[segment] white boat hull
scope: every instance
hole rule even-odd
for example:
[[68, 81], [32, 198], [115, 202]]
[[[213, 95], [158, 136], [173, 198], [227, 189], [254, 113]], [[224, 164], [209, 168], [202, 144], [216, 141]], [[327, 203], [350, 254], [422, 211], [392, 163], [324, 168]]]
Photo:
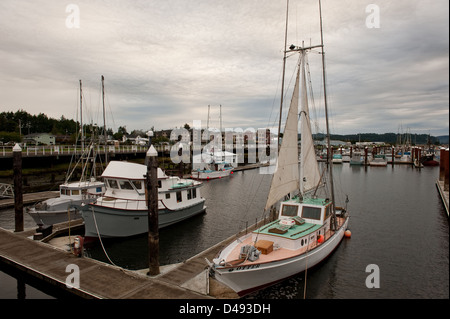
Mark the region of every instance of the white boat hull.
[[205, 180], [221, 178], [230, 176], [233, 172], [233, 170], [231, 169], [225, 169], [227, 170], [211, 171], [192, 171], [191, 176], [194, 179], [201, 180]]
[[241, 296], [245, 295], [253, 291], [266, 287], [302, 272], [318, 264], [329, 256], [337, 247], [343, 238], [348, 224], [348, 217], [343, 225], [339, 228], [333, 236], [322, 244], [317, 246], [309, 252], [293, 257], [271, 262], [261, 263], [255, 262], [244, 266], [226, 267], [214, 267], [211, 269], [216, 279], [231, 288]]
[[77, 210], [73, 208], [70, 209], [70, 216], [67, 209], [52, 211], [41, 211], [34, 209], [36, 208], [32, 208], [26, 211], [32, 217], [36, 224], [52, 225], [58, 223], [67, 222], [69, 219], [72, 220], [83, 218], [82, 217], [81, 213]]
[[[126, 237], [134, 236], [148, 232], [148, 213], [147, 209], [141, 210], [132, 210], [122, 209], [100, 206], [91, 204], [84, 207], [82, 211], [82, 216], [85, 223], [85, 237], [98, 237], [99, 234], [103, 238]], [[159, 209], [158, 216], [158, 220], [159, 228], [166, 227], [192, 217], [205, 211], [204, 199], [191, 206], [185, 207], [177, 210]]]

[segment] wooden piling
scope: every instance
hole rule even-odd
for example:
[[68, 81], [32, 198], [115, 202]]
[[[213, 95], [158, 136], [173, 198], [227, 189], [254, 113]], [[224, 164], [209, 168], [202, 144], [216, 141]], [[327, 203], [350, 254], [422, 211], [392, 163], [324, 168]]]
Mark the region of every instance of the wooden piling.
[[448, 149], [446, 150], [441, 150], [440, 163], [440, 174], [442, 171], [442, 181], [444, 181], [444, 191], [449, 191], [449, 151]]
[[149, 267], [148, 276], [155, 276], [160, 273], [159, 266], [159, 241], [158, 218], [158, 197], [157, 156], [157, 152], [151, 144], [146, 156], [148, 157], [147, 174], [147, 186], [148, 226], [148, 255]]
[[440, 151], [440, 160], [439, 177], [439, 181], [444, 181], [445, 175], [445, 156], [446, 150], [442, 148]]
[[22, 177], [22, 150], [20, 146], [16, 144], [13, 149], [13, 164], [14, 186], [14, 195], [15, 217], [15, 232], [20, 232], [24, 230], [23, 206]]
[[368, 164], [368, 149], [367, 145], [364, 149], [364, 165], [367, 166]]
[[391, 154], [392, 166], [394, 166], [395, 156], [395, 149], [393, 145], [391, 148]]

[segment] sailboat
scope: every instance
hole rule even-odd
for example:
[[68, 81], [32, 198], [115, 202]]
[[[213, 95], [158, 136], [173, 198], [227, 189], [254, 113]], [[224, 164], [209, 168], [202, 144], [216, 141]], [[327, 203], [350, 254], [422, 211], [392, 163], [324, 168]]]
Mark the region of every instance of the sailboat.
[[[97, 156], [95, 141], [92, 139], [86, 148], [84, 144], [84, 136], [82, 114], [82, 82], [80, 79], [80, 115], [81, 139], [82, 153], [75, 165], [68, 172], [64, 183], [59, 186], [59, 197], [49, 199], [39, 202], [32, 207], [28, 207], [26, 211], [38, 225], [51, 225], [68, 221], [83, 218], [80, 212], [75, 206], [92, 202], [105, 193], [105, 186], [104, 182], [97, 180], [95, 176], [95, 163]], [[75, 181], [71, 180], [73, 174], [78, 165], [81, 165], [82, 169], [80, 180]], [[102, 77], [102, 85], [103, 83], [103, 75]]]
[[[319, 198], [316, 194], [318, 187], [323, 184], [323, 179], [316, 159], [312, 137], [307, 100], [305, 68], [306, 53], [317, 47], [322, 47], [322, 64], [324, 68], [323, 40], [321, 45], [308, 47], [290, 46], [290, 52], [300, 52], [296, 81], [288, 114], [282, 143], [278, 154], [277, 169], [273, 176], [266, 204], [265, 211], [270, 210], [277, 202], [281, 200], [276, 220], [267, 223], [252, 232], [240, 237], [224, 248], [212, 262], [207, 261], [211, 276], [232, 289], [241, 296], [268, 286], [294, 275], [302, 272], [326, 259], [338, 246], [343, 238], [349, 222], [349, 216], [345, 208], [335, 207], [331, 158], [327, 156], [327, 164], [330, 175], [331, 198]], [[298, 145], [297, 141], [298, 123], [298, 102], [301, 96], [301, 107], [300, 118], [302, 143], [301, 148], [300, 170], [298, 164]], [[325, 99], [325, 112], [327, 119], [327, 134], [328, 146], [331, 150], [327, 110], [327, 104]], [[301, 95], [299, 97], [300, 77], [302, 81]]]
[[[205, 147], [202, 154], [194, 155], [193, 160], [194, 169], [191, 172], [191, 178], [198, 180], [207, 180], [227, 177], [233, 174], [234, 167], [237, 165], [237, 158], [236, 154], [222, 150], [222, 139], [219, 142], [212, 146], [208, 143]], [[222, 119], [221, 104], [220, 106], [220, 128], [218, 136], [222, 137]], [[209, 115], [210, 107], [208, 104], [208, 118], [206, 131], [209, 133]]]

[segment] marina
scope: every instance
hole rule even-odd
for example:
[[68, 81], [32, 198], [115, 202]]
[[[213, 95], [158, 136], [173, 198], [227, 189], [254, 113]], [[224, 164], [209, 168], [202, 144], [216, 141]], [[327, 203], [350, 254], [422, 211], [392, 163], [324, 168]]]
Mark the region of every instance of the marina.
[[[342, 6], [336, 6], [322, 19], [321, 0], [316, 9], [305, 1], [291, 6], [287, 0], [284, 14], [279, 3], [249, 4], [221, 3], [219, 17], [214, 15], [217, 9], [201, 4], [138, 4], [139, 10], [108, 4], [88, 4], [82, 10], [102, 11], [115, 22], [92, 32], [104, 20], [81, 24], [78, 4], [67, 5], [66, 29], [48, 28], [56, 9], [36, 18], [40, 29], [53, 42], [30, 38], [36, 33], [22, 23], [14, 40], [5, 33], [8, 52], [15, 52], [16, 59], [10, 61], [12, 71], [24, 54], [36, 68], [21, 69], [14, 81], [4, 81], [6, 99], [13, 107], [40, 108], [37, 117], [24, 110], [1, 112], [0, 188], [0, 299], [77, 299], [151, 300], [164, 315], [230, 313], [271, 313], [271, 301], [289, 299], [449, 299], [449, 159], [447, 109], [448, 92], [443, 89], [441, 70], [447, 70], [445, 46], [434, 46], [430, 62], [420, 69], [420, 79], [411, 79], [400, 70], [417, 70], [413, 61], [422, 61], [425, 51], [420, 47], [405, 51], [413, 40], [403, 29], [426, 35], [425, 42], [448, 24], [448, 18], [431, 19], [431, 9], [418, 6], [404, 21], [425, 11], [417, 30], [411, 21], [394, 30], [388, 22], [380, 29], [380, 6], [367, 4], [365, 26], [348, 25], [363, 8], [342, 18]], [[68, 72], [91, 78], [87, 70], [109, 73], [112, 107], [101, 76], [101, 94], [88, 78], [84, 93], [81, 78], [77, 90], [76, 121], [67, 117]], [[196, 118], [204, 116], [205, 99], [219, 102], [219, 129], [212, 128], [209, 104], [205, 130]], [[64, 55], [67, 66], [59, 75], [59, 64], [49, 60], [41, 47]], [[364, 131], [388, 132], [396, 123], [407, 123], [407, 134], [383, 133], [339, 134]], [[404, 3], [383, 11], [383, 21], [397, 18], [391, 12], [404, 12]], [[302, 316], [314, 307], [285, 307], [272, 311], [288, 310]], [[78, 41], [88, 44], [82, 59], [68, 59], [81, 48]], [[245, 309], [205, 306], [209, 303], [245, 305]], [[226, 107], [226, 119], [232, 127], [222, 128], [222, 102]], [[371, 73], [357, 66], [369, 61], [376, 63]], [[64, 106], [59, 121], [46, 116]], [[28, 99], [14, 96], [21, 82]], [[400, 56], [396, 44], [409, 56], [393, 61], [388, 56]], [[41, 66], [49, 68], [46, 77], [35, 77]], [[42, 44], [32, 50], [23, 51], [23, 43]], [[280, 26], [284, 25], [284, 48], [280, 48]], [[102, 51], [106, 46], [116, 53], [105, 58]], [[108, 125], [106, 108], [115, 113]], [[150, 32], [140, 30], [142, 22], [150, 26]], [[371, 50], [372, 44], [392, 50]], [[47, 87], [55, 87], [59, 93], [52, 95]], [[309, 36], [309, 44], [295, 42]], [[241, 43], [253, 49], [247, 55]], [[106, 38], [118, 45], [103, 45]], [[8, 0], [5, 8], [16, 13]], [[403, 40], [395, 43], [391, 40], [401, 35]], [[19, 15], [30, 18], [26, 9]], [[323, 20], [327, 39], [325, 51]], [[77, 31], [75, 38], [65, 32]], [[13, 25], [7, 14], [3, 20]], [[59, 79], [57, 88], [50, 82]], [[341, 42], [351, 45], [343, 50]], [[104, 34], [95, 41], [91, 36]], [[59, 38], [69, 40], [63, 46]], [[356, 3], [344, 7], [355, 9]], [[413, 137], [409, 125], [417, 132]]]
[[[448, 217], [435, 185], [439, 175], [439, 167], [427, 167], [420, 169], [404, 165], [385, 168], [354, 166], [345, 163], [335, 167], [335, 173], [346, 192], [353, 194], [350, 198], [349, 207], [357, 212], [351, 218], [352, 238], [343, 240], [342, 245], [323, 263], [307, 272], [306, 297], [304, 293], [305, 274], [300, 274], [245, 298], [250, 300], [264, 298], [276, 299], [371, 298], [411, 298], [440, 299], [449, 297], [448, 256]], [[255, 223], [256, 218], [263, 207], [270, 180], [267, 175], [261, 175], [257, 169], [236, 172], [228, 179], [208, 181], [203, 188], [203, 195], [206, 199], [207, 212], [182, 224], [174, 225], [160, 231], [160, 261], [162, 266], [175, 265], [194, 257], [230, 238], [235, 238], [235, 234]], [[147, 236], [139, 236], [122, 240], [105, 241], [105, 249], [112, 261], [119, 267], [134, 271], [147, 268]], [[366, 266], [376, 263], [380, 269], [381, 288], [370, 289], [364, 285], [367, 277]], [[76, 258], [64, 252], [69, 260], [94, 259], [101, 263], [109, 263], [102, 248], [99, 244], [85, 250], [85, 258]], [[14, 229], [14, 210], [3, 210], [0, 214], [0, 227]], [[0, 298], [17, 298], [16, 284], [13, 280], [13, 294], [8, 295], [8, 286], [0, 289]], [[35, 227], [31, 218], [25, 215], [25, 228]], [[237, 210], [241, 202], [248, 202], [245, 212]], [[33, 263], [47, 264], [35, 254]], [[419, 233], [421, 229], [430, 229], [426, 236]], [[60, 272], [61, 280], [67, 276], [62, 268]], [[362, 231], [370, 234], [367, 238], [361, 237]], [[204, 268], [207, 263], [202, 260], [200, 264]], [[238, 224], [232, 221], [238, 219]]]

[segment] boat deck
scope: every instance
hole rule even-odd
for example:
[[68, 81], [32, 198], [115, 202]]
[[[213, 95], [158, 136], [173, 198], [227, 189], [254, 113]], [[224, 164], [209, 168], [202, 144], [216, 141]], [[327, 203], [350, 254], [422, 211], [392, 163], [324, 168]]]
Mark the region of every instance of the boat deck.
[[[329, 229], [324, 236], [324, 242], [320, 243], [316, 240], [300, 248], [295, 250], [274, 246], [273, 250], [267, 254], [260, 254], [258, 259], [255, 261], [251, 261], [240, 257], [240, 251], [242, 246], [249, 245], [254, 245], [256, 244], [251, 235], [246, 238], [243, 242], [237, 245], [228, 255], [226, 259], [227, 263], [227, 266], [234, 267], [238, 265], [242, 266], [270, 262], [276, 260], [280, 260], [303, 254], [325, 243], [335, 232]], [[312, 224], [307, 223], [301, 226], [297, 225], [290, 230], [285, 235], [291, 232], [298, 232], [300, 227], [306, 228], [311, 227]], [[345, 222], [345, 218], [337, 217], [338, 227], [340, 227]], [[314, 227], [316, 231], [322, 225], [313, 225], [318, 227]], [[277, 222], [273, 222], [266, 226], [269, 226]], [[277, 234], [272, 234], [275, 236], [281, 236]], [[313, 233], [311, 231], [306, 234]], [[252, 232], [256, 234], [256, 231]], [[267, 240], [267, 237], [263, 238]]]
[[261, 234], [281, 237], [294, 240], [305, 236], [318, 230], [322, 225], [315, 224], [309, 223], [305, 223], [302, 225], [294, 225], [289, 228], [286, 227], [286, 233], [276, 233], [269, 231], [272, 229], [277, 227], [282, 228], [283, 226], [279, 224], [279, 220], [276, 221], [271, 223], [265, 226], [260, 228], [259, 230], [255, 230], [254, 233], [258, 233]]

